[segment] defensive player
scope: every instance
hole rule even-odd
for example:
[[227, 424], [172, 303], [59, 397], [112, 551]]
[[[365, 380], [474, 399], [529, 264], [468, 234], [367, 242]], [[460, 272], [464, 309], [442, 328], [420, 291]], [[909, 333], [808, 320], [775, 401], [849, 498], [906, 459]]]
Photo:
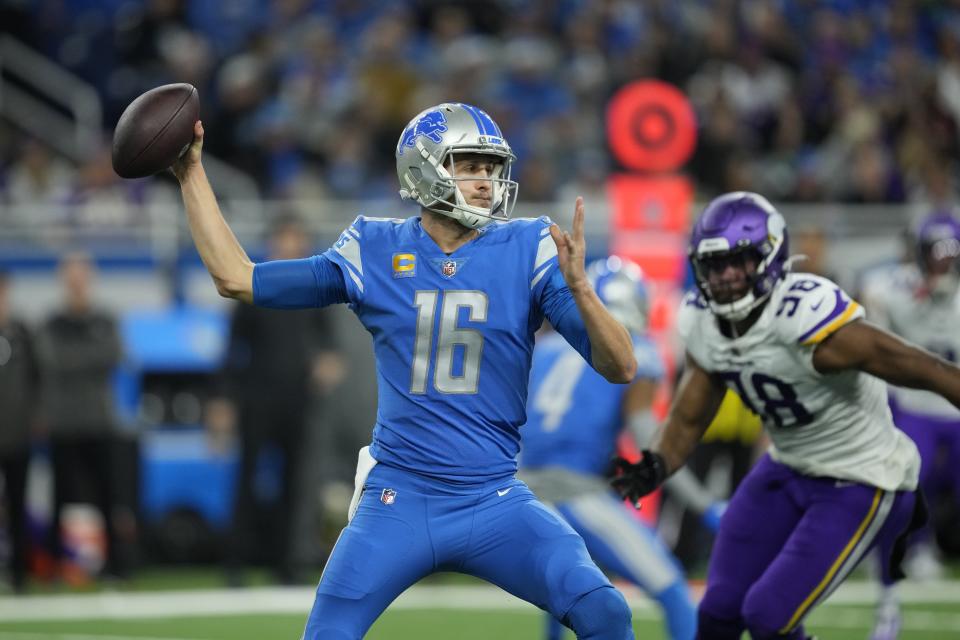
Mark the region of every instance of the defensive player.
[[[960, 222], [948, 214], [935, 212], [923, 220], [915, 234], [917, 243], [916, 262], [900, 265], [880, 278], [873, 278], [864, 289], [864, 299], [870, 319], [900, 336], [954, 363], [960, 351], [960, 281], [957, 274], [960, 263]], [[928, 499], [946, 489], [953, 489], [954, 495], [960, 496], [960, 475], [956, 471], [960, 466], [960, 412], [946, 400], [928, 391], [890, 387], [894, 423], [916, 443], [921, 459], [919, 485]], [[881, 576], [885, 586], [878, 608], [878, 621], [872, 637], [876, 640], [894, 639], [900, 625], [899, 604], [888, 572], [883, 571]], [[930, 529], [926, 527], [911, 537], [912, 566], [926, 576], [933, 577], [941, 571]]]
[[[589, 368], [576, 351], [562, 337], [551, 331], [539, 337], [534, 350], [526, 425], [521, 429], [522, 445], [519, 476], [541, 500], [551, 503], [584, 539], [591, 556], [598, 564], [645, 590], [662, 607], [670, 638], [691, 640], [696, 632], [696, 611], [678, 562], [654, 532], [631, 515], [612, 491], [604, 478], [618, 437], [625, 425], [640, 450], [647, 447], [658, 425], [650, 407], [664, 368], [654, 342], [647, 336], [648, 293], [638, 265], [615, 256], [592, 263], [586, 271], [598, 295], [612, 315], [631, 332], [638, 365], [636, 380], [629, 386], [611, 385]], [[670, 479], [671, 489], [715, 527], [721, 510], [688, 469], [682, 469]], [[562, 627], [551, 617], [546, 637], [557, 640], [562, 636]]]
[[678, 320], [687, 351], [686, 369], [665, 424], [652, 447], [636, 465], [622, 465], [623, 475], [613, 481], [623, 494], [635, 500], [656, 487], [688, 457], [715, 412], [726, 389], [733, 389], [761, 416], [773, 444], [736, 491], [722, 519], [708, 574], [707, 590], [698, 610], [699, 637], [715, 639], [738, 638], [746, 628], [754, 638], [804, 638], [802, 619], [844, 579], [869, 549], [884, 540], [898, 539], [897, 550], [902, 552], [903, 535], [923, 521], [923, 500], [916, 491], [920, 462], [915, 444], [892, 424], [883, 380], [899, 386], [928, 389], [960, 406], [960, 368], [863, 320], [863, 309], [831, 281], [815, 275], [789, 272], [787, 232], [783, 216], [758, 194], [738, 192], [722, 195], [709, 204], [694, 226], [689, 251], [700, 293], [687, 296]]
[[559, 617], [583, 639], [632, 639], [631, 615], [625, 601], [590, 559], [582, 539], [514, 477], [534, 336], [545, 316], [608, 381], [625, 383], [633, 379], [636, 367], [629, 334], [605, 309], [584, 274], [583, 199], [577, 199], [572, 236], [544, 218], [509, 220], [518, 185], [509, 178], [514, 155], [495, 122], [484, 112], [467, 104], [445, 103], [417, 114], [401, 135], [395, 154], [402, 195], [421, 204], [421, 215], [404, 220], [359, 216], [329, 251], [309, 259], [252, 264], [224, 221], [200, 163], [203, 128], [198, 124], [192, 150], [175, 166], [195, 244], [222, 295], [269, 307], [300, 308], [347, 302], [373, 337], [378, 377], [379, 409], [371, 446], [361, 451], [350, 518], [325, 567], [303, 635], [308, 640], [359, 639], [393, 599], [414, 582], [435, 571], [455, 571], [481, 577]]

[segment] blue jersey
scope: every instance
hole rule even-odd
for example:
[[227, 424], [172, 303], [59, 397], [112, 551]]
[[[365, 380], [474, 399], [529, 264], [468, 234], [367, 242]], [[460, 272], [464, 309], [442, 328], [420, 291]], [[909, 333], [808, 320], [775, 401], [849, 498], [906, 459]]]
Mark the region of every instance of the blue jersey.
[[557, 267], [556, 247], [549, 233], [550, 219], [520, 219], [484, 226], [478, 237], [447, 256], [422, 228], [419, 216], [405, 220], [369, 218], [361, 215], [323, 256], [339, 265], [350, 306], [373, 337], [380, 399], [371, 452], [379, 462], [419, 473], [462, 482], [474, 482], [515, 473], [520, 436], [518, 427], [525, 422], [525, 405], [534, 334], [545, 316], [567, 328], [565, 334], [589, 359], [589, 345], [580, 315]]
[[[558, 334], [548, 334], [538, 341], [533, 356], [528, 407], [528, 421], [521, 431], [523, 439], [521, 466], [525, 468], [558, 467], [593, 475], [603, 473], [615, 449], [617, 437], [623, 426], [622, 401], [629, 386], [611, 384], [584, 363], [582, 358]], [[663, 374], [663, 365], [655, 346], [649, 338], [634, 336], [634, 348], [638, 366], [637, 378], [659, 379]]]

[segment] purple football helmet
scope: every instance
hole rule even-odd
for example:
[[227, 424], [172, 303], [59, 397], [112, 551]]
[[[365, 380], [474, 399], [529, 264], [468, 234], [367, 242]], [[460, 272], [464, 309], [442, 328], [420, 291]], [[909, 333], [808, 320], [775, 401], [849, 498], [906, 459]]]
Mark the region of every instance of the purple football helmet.
[[[747, 317], [751, 311], [764, 304], [788, 270], [787, 261], [789, 249], [785, 219], [764, 197], [752, 192], [733, 192], [719, 196], [709, 203], [697, 220], [692, 231], [688, 253], [698, 287], [714, 314], [731, 321], [738, 321]], [[757, 261], [756, 272], [749, 279], [749, 291], [734, 301], [722, 302], [715, 300], [709, 285], [709, 266], [712, 261], [744, 257], [750, 254]]]
[[947, 212], [936, 212], [923, 219], [916, 233], [917, 243], [917, 257], [921, 271], [929, 275], [940, 275], [949, 270], [950, 266], [957, 267], [958, 263], [957, 258], [960, 254], [960, 222]]
[[596, 260], [586, 267], [587, 275], [598, 296], [611, 314], [633, 334], [641, 334], [646, 333], [649, 308], [649, 295], [642, 269], [634, 261], [614, 255], [604, 259]]

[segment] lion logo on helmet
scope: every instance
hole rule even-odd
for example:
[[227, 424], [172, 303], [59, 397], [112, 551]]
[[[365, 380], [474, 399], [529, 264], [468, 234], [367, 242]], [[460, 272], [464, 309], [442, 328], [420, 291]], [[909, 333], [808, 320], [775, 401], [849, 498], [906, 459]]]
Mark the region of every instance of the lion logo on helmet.
[[402, 155], [406, 147], [413, 147], [417, 138], [421, 136], [426, 136], [435, 143], [439, 144], [442, 140], [441, 134], [448, 130], [445, 117], [441, 111], [430, 111], [417, 120], [413, 125], [407, 128], [402, 137], [398, 149], [398, 155]]

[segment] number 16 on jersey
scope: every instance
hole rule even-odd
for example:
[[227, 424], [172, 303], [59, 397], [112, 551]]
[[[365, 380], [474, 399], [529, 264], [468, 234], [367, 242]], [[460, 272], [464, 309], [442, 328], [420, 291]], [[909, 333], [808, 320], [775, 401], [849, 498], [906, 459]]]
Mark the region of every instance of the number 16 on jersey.
[[[413, 306], [417, 308], [417, 320], [410, 389], [410, 394], [425, 394], [431, 354], [434, 338], [434, 331], [438, 302], [440, 307], [440, 320], [436, 340], [433, 385], [438, 392], [446, 394], [476, 394], [478, 390], [481, 359], [483, 348], [483, 335], [479, 330], [458, 327], [457, 322], [461, 307], [467, 307], [469, 322], [476, 323], [487, 322], [488, 298], [485, 292], [474, 290], [422, 290], [415, 293]], [[462, 371], [458, 376], [454, 371], [454, 357], [458, 346], [463, 348]]]

